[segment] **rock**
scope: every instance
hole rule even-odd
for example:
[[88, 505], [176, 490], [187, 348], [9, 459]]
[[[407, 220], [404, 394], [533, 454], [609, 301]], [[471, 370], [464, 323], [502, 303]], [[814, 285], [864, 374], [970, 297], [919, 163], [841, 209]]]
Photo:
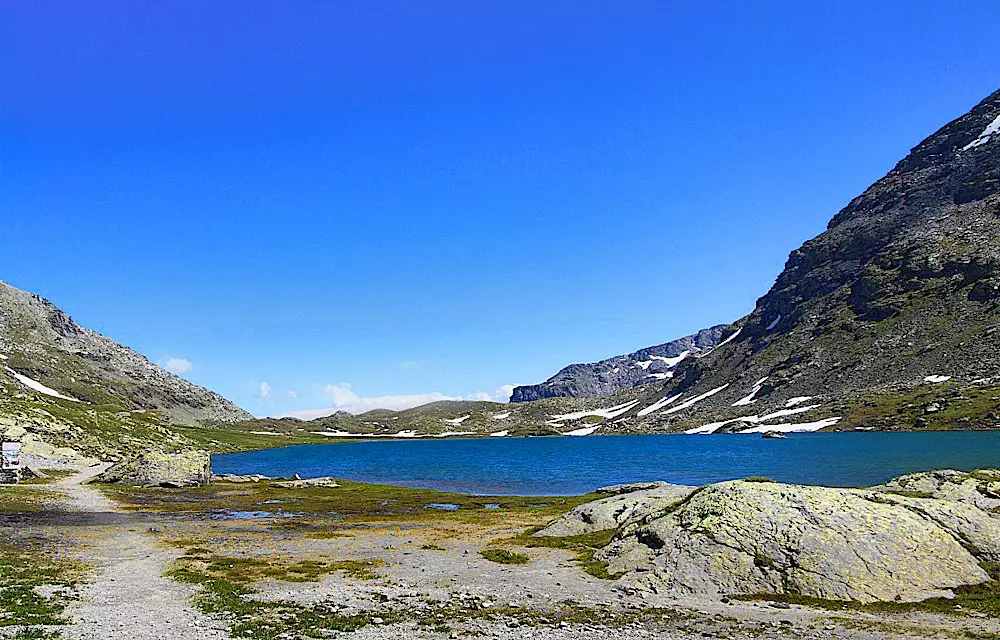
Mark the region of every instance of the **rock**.
[[20, 442], [28, 433], [24, 427], [15, 423], [8, 426], [2, 431], [2, 440], [6, 442]]
[[577, 535], [616, 528], [627, 530], [656, 517], [671, 509], [694, 492], [698, 488], [689, 486], [675, 485], [663, 482], [649, 489], [642, 489], [611, 496], [578, 506], [534, 535], [542, 537], [557, 537]]
[[622, 535], [595, 556], [609, 563], [609, 571], [624, 574], [622, 585], [678, 595], [795, 594], [820, 598], [862, 601], [916, 601], [939, 596], [950, 597], [957, 586], [986, 582], [989, 578], [978, 562], [995, 557], [1000, 543], [1000, 522], [972, 505], [942, 500], [911, 498], [871, 491], [735, 481], [708, 486], [696, 492], [670, 512]]
[[273, 486], [284, 488], [297, 488], [320, 487], [336, 488], [340, 486], [336, 479], [331, 477], [320, 477], [311, 479], [282, 481], [273, 483]]
[[922, 495], [939, 499], [969, 503], [981, 509], [990, 510], [1000, 507], [1000, 496], [997, 491], [1000, 486], [1000, 469], [977, 470], [971, 473], [945, 469], [904, 475], [870, 489], [882, 492], [901, 492], [905, 494], [918, 496]]
[[204, 485], [209, 483], [211, 478], [211, 455], [206, 451], [193, 450], [176, 453], [166, 453], [154, 451], [143, 453], [137, 458], [116, 464], [107, 471], [97, 477], [98, 481], [144, 486], [183, 487]]
[[255, 474], [248, 475], [226, 474], [213, 474], [211, 478], [212, 482], [248, 483], [254, 483], [262, 481], [271, 480], [272, 478], [263, 475]]
[[643, 490], [653, 489], [665, 486], [669, 486], [670, 483], [659, 481], [651, 482], [640, 482], [620, 484], [602, 487], [596, 489], [596, 493], [600, 494], [615, 495], [619, 495], [633, 492]]

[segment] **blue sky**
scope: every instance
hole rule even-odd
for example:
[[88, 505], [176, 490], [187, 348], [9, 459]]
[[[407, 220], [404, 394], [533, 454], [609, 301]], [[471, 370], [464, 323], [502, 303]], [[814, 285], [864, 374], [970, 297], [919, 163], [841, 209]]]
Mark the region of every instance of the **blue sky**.
[[661, 342], [744, 315], [773, 282], [790, 250], [823, 230], [829, 218], [925, 137], [1000, 86], [997, 2], [931, 2], [749, 3], [441, 1], [21, 2], [0, 0], [0, 214], [3, 222], [0, 279], [48, 297], [83, 322], [262, 415], [340, 407], [401, 406], [436, 397], [501, 397], [504, 385], [538, 382], [570, 362], [591, 361]]

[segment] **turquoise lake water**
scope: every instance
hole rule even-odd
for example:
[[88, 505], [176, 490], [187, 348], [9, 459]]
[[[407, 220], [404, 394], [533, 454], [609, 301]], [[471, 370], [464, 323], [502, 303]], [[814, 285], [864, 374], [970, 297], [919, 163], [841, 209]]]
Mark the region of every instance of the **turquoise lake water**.
[[724, 434], [705, 436], [670, 435], [369, 441], [309, 445], [214, 456], [214, 472], [309, 477], [333, 476], [351, 480], [481, 494], [512, 495], [571, 495], [589, 492], [600, 486], [624, 482], [658, 480], [699, 485], [758, 474], [783, 482], [837, 486], [871, 486], [905, 473], [943, 468], [965, 470], [1000, 466], [1000, 431], [974, 432], [886, 433], [795, 433], [782, 440], [770, 440], [750, 435]]

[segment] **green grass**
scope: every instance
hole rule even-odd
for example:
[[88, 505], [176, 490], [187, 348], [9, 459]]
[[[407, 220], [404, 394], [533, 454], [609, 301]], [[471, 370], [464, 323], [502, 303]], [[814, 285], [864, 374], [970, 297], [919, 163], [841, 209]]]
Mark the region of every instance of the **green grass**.
[[755, 483], [773, 483], [776, 481], [768, 477], [760, 476], [750, 476], [743, 479], [744, 482]]
[[535, 627], [563, 624], [600, 624], [622, 628], [640, 621], [676, 621], [684, 618], [684, 614], [665, 609], [647, 609], [625, 612], [615, 612], [606, 607], [587, 608], [566, 602], [549, 611], [499, 605], [487, 608], [474, 603], [459, 600], [417, 609], [390, 608], [347, 615], [343, 614], [326, 604], [306, 605], [280, 601], [259, 601], [252, 599], [256, 592], [252, 586], [207, 572], [203, 566], [184, 558], [167, 574], [173, 579], [200, 587], [194, 598], [195, 607], [207, 614], [230, 621], [230, 632], [233, 637], [257, 640], [273, 640], [290, 637], [325, 638], [336, 632], [353, 632], [375, 623], [378, 617], [383, 625], [411, 621], [430, 630], [445, 633], [451, 630], [451, 625], [470, 620], [517, 620], [518, 624]]
[[0, 549], [0, 627], [15, 626], [63, 625], [67, 623], [62, 614], [69, 598], [64, 595], [43, 596], [35, 591], [36, 587], [47, 586], [71, 589], [82, 575], [82, 566], [76, 563], [54, 559], [38, 550], [2, 545]]
[[47, 502], [53, 500], [54, 496], [45, 490], [41, 490], [27, 486], [20, 486], [2, 485], [0, 489], [0, 513], [38, 512], [44, 509]]
[[595, 559], [596, 552], [609, 544], [617, 533], [616, 529], [603, 530], [587, 534], [561, 537], [543, 536], [536, 537], [532, 535], [542, 528], [536, 527], [530, 529], [515, 537], [507, 540], [495, 541], [495, 544], [507, 543], [530, 548], [552, 548], [569, 550], [575, 552], [575, 562], [588, 574], [599, 579], [616, 580], [620, 575], [609, 572], [607, 563]]
[[480, 551], [480, 554], [486, 559], [495, 563], [509, 565], [523, 565], [530, 562], [530, 558], [522, 554], [505, 549], [499, 548], [488, 548]]
[[221, 580], [245, 586], [249, 586], [264, 580], [272, 579], [287, 582], [318, 582], [323, 576], [333, 573], [340, 573], [353, 578], [363, 580], [371, 580], [377, 577], [373, 570], [384, 563], [380, 560], [354, 560], [332, 561], [304, 560], [293, 561], [273, 559], [221, 557], [203, 557], [207, 550], [203, 549], [190, 549], [186, 556], [177, 561], [176, 570], [184, 570], [198, 573], [212, 579]]
[[[549, 520], [579, 505], [602, 496], [597, 494], [569, 497], [480, 496], [394, 486], [340, 481], [341, 487], [280, 488], [270, 481], [257, 483], [216, 483], [202, 487], [176, 489], [127, 487], [116, 485], [104, 485], [102, 490], [125, 507], [137, 510], [175, 512], [213, 512], [223, 510], [274, 511], [276, 506], [287, 512], [336, 517], [341, 523], [414, 521], [419, 522], [450, 523], [499, 524], [511, 518], [530, 517], [540, 522]], [[449, 511], [428, 508], [429, 504], [457, 504], [457, 510]], [[274, 526], [286, 527], [297, 526], [294, 522], [283, 522]], [[498, 509], [486, 509], [486, 504], [500, 504]]]

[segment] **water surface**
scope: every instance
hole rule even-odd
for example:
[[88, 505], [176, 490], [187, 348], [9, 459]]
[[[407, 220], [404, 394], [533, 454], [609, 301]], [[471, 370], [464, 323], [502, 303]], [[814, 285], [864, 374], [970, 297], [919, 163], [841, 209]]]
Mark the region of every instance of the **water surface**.
[[721, 434], [706, 436], [668, 435], [370, 441], [309, 445], [214, 456], [214, 472], [309, 477], [333, 476], [351, 480], [481, 494], [514, 495], [573, 495], [589, 492], [600, 486], [625, 482], [658, 480], [697, 485], [756, 475], [784, 482], [833, 486], [871, 486], [905, 473], [943, 468], [966, 470], [1000, 466], [1000, 431], [973, 432], [887, 433], [790, 433], [785, 440], [765, 439], [753, 435]]

